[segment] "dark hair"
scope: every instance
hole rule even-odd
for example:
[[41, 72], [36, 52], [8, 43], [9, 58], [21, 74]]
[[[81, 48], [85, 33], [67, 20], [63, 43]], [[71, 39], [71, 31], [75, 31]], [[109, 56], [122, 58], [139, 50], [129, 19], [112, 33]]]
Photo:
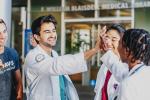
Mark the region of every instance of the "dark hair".
[[6, 24], [3, 19], [0, 19], [0, 25], [1, 23], [5, 25], [7, 29], [7, 27]]
[[32, 22], [31, 31], [32, 29], [32, 34], [35, 34], [40, 35], [39, 31], [40, 32], [41, 25], [44, 23], [50, 23], [50, 22], [54, 24], [56, 29], [57, 22], [54, 16], [50, 15], [46, 15], [48, 16], [41, 16], [36, 19]]
[[128, 29], [125, 33], [122, 39], [123, 48], [124, 46], [128, 52], [129, 50], [129, 55], [132, 54], [133, 56], [131, 60], [131, 62], [135, 62], [136, 60], [140, 60], [146, 64], [147, 66], [150, 59], [150, 36], [149, 32], [143, 29]]
[[108, 28], [106, 32], [108, 32], [110, 30], [116, 30], [119, 34], [121, 37], [122, 37], [125, 31], [125, 28], [119, 24], [113, 24], [109, 27]]

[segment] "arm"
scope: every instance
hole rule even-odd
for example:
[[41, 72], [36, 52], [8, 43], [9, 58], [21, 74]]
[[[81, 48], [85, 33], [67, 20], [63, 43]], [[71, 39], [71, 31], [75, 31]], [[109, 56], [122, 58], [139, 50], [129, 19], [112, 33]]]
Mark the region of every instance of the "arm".
[[85, 52], [84, 51], [84, 56], [85, 60], [88, 60], [89, 59], [94, 55], [100, 50], [100, 45], [101, 39], [98, 37], [97, 41], [94, 48], [91, 49]]
[[120, 82], [121, 81], [126, 77], [129, 71], [128, 66], [127, 64], [121, 62], [118, 56], [115, 56], [117, 55], [112, 52], [114, 51], [108, 50], [101, 58], [101, 60], [112, 73], [116, 79], [116, 80]]
[[23, 100], [23, 88], [22, 84], [21, 73], [19, 69], [14, 72], [15, 76], [16, 86], [16, 90], [17, 98], [16, 96], [17, 100]]
[[31, 54], [27, 55], [24, 66], [26, 71], [30, 71], [30, 72], [32, 71], [33, 73], [46, 74], [56, 75], [69, 74], [73, 74], [81, 72], [87, 71], [87, 66], [86, 62], [84, 58], [84, 53], [79, 53], [74, 55], [68, 54], [70, 55], [59, 56], [54, 58], [44, 54], [42, 54], [43, 59], [42, 57], [41, 61], [36, 61], [35, 58], [39, 55], [37, 54]]
[[[99, 49], [99, 41], [97, 41], [95, 48], [94, 48], [83, 53], [79, 53], [74, 55], [70, 54], [62, 56], [54, 57], [54, 58], [49, 56], [49, 55], [46, 54], [40, 51], [40, 47], [36, 47], [35, 49], [30, 52], [29, 53], [26, 57], [25, 63], [24, 66], [26, 67], [26, 71], [30, 70], [29, 69], [36, 73], [36, 72], [39, 73], [47, 73], [55, 75], [69, 74], [73, 74], [87, 71], [87, 67], [86, 60], [90, 59], [93, 55], [97, 53]], [[36, 59], [37, 58], [39, 59]], [[39, 60], [41, 61], [38, 61]]]
[[89, 59], [98, 52], [98, 49], [94, 48], [90, 50], [89, 50], [85, 52], [84, 51], [84, 56], [85, 60], [88, 60]]

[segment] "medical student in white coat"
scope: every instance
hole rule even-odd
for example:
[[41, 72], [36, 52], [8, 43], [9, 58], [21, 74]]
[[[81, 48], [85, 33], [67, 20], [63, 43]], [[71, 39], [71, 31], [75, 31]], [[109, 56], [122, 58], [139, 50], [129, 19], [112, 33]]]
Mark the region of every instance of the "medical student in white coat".
[[[38, 45], [27, 54], [24, 65], [25, 69], [25, 73], [27, 81], [27, 87], [29, 88], [29, 92], [27, 98], [29, 100], [79, 100], [76, 90], [72, 83], [70, 79], [67, 75], [69, 74], [73, 74], [81, 72], [87, 71], [88, 67], [87, 69], [86, 60], [87, 60], [97, 53], [99, 49], [99, 43], [98, 41], [95, 47], [95, 48], [85, 52], [72, 55], [71, 54], [62, 56], [58, 56], [56, 52], [52, 50], [52, 48], [55, 44], [57, 39], [56, 26], [56, 22], [55, 18], [51, 15], [47, 15], [49, 16], [43, 16], [39, 17], [33, 21], [32, 26], [32, 32], [35, 39], [38, 44]], [[65, 74], [65, 77], [61, 77], [61, 82], [59, 76], [64, 76]]]
[[150, 33], [142, 29], [128, 29], [123, 36], [122, 41], [120, 42], [118, 50], [120, 54], [121, 60], [119, 60], [112, 50], [107, 51], [101, 59], [106, 65], [109, 65], [109, 67], [108, 67], [114, 75], [117, 80], [121, 82], [121, 86], [119, 90], [118, 100], [149, 100], [150, 98], [149, 92], [150, 90], [150, 85], [149, 87], [150, 81], [150, 77], [149, 79], [150, 73], [150, 66], [148, 66], [148, 63], [150, 59]]
[[[114, 48], [118, 48], [119, 42], [121, 38], [125, 31], [125, 29], [119, 24], [115, 24], [111, 25], [111, 26], [107, 28], [106, 32], [105, 41], [107, 38], [107, 41], [114, 44], [114, 46], [113, 44]], [[102, 64], [102, 65], [98, 73], [97, 78], [95, 89], [94, 89], [96, 94], [95, 96], [95, 100], [103, 100], [102, 93], [102, 89], [104, 85], [106, 77], [108, 70], [108, 69], [105, 64]], [[117, 81], [116, 80], [113, 75], [111, 75], [109, 81], [108, 80], [107, 91], [107, 100], [111, 100], [116, 97], [116, 95], [118, 91], [117, 87], [119, 86], [119, 82]], [[115, 55], [118, 56], [120, 55]], [[102, 29], [104, 30], [106, 29]], [[106, 31], [102, 31], [104, 32]], [[103, 34], [102, 32], [101, 34]]]

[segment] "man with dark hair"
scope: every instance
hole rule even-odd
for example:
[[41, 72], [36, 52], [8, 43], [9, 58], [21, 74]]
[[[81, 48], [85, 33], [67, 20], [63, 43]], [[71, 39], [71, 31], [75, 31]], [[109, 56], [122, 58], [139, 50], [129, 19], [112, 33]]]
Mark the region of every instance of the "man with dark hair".
[[[150, 59], [150, 33], [142, 29], [130, 29], [126, 31], [122, 38], [122, 40], [119, 45], [118, 52], [119, 50], [120, 57], [123, 62], [121, 62], [117, 56], [110, 50], [102, 57], [103, 62], [104, 62], [113, 74], [117, 80], [121, 82], [121, 86], [120, 88], [118, 100], [149, 100], [150, 98], [149, 92], [150, 88], [149, 83], [150, 85], [150, 77], [149, 79], [150, 71], [150, 66], [148, 66], [148, 63]], [[129, 65], [125, 65], [126, 62]]]
[[150, 88], [149, 83], [150, 85], [150, 77], [149, 79], [150, 71], [150, 66], [148, 66], [148, 62], [150, 61], [150, 33], [142, 29], [130, 29], [126, 31], [122, 39], [122, 43], [119, 48], [120, 55], [122, 60], [123, 61], [127, 63], [129, 68], [129, 72], [127, 76], [128, 77], [124, 79], [121, 85], [120, 93], [119, 98], [119, 100], [149, 100], [150, 98], [149, 92]]
[[79, 53], [74, 55], [68, 54], [70, 55], [58, 56], [57, 53], [52, 49], [54, 45], [55, 46], [57, 38], [56, 27], [57, 23], [55, 19], [52, 15], [47, 15], [49, 16], [43, 16], [39, 17], [33, 21], [32, 26], [33, 37], [34, 37], [38, 44], [35, 48], [28, 53], [25, 60], [25, 72], [27, 80], [27, 85], [29, 89], [28, 100], [79, 100], [76, 90], [71, 81], [69, 77], [64, 75], [77, 73], [87, 71], [87, 69], [86, 60], [87, 60], [97, 53], [99, 49], [99, 40], [96, 45], [94, 49], [92, 49], [83, 53]]
[[0, 96], [1, 100], [22, 100], [23, 98], [22, 82], [20, 70], [19, 58], [17, 53], [15, 49], [9, 48], [5, 46], [5, 42], [7, 41], [7, 28], [5, 23], [1, 18], [0, 21]]

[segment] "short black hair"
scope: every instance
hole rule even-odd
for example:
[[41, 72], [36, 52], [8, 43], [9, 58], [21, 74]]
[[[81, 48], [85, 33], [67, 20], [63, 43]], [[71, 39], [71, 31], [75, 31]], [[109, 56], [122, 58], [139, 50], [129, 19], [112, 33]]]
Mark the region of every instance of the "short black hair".
[[146, 64], [147, 66], [150, 59], [150, 33], [147, 31], [143, 29], [128, 29], [123, 36], [122, 41], [123, 48], [124, 46], [128, 52], [129, 50], [129, 55], [132, 54], [133, 56], [131, 60], [131, 62], [135, 62], [136, 60], [140, 60]]
[[108, 32], [110, 30], [116, 30], [119, 34], [121, 37], [122, 37], [125, 31], [126, 31], [124, 27], [122, 25], [118, 24], [113, 24], [109, 27], [108, 27], [106, 32]]
[[40, 32], [41, 25], [44, 23], [49, 23], [50, 22], [54, 24], [56, 29], [57, 22], [54, 16], [50, 15], [46, 15], [48, 16], [41, 16], [36, 19], [32, 22], [31, 31], [32, 29], [32, 34], [40, 35], [39, 31]]

